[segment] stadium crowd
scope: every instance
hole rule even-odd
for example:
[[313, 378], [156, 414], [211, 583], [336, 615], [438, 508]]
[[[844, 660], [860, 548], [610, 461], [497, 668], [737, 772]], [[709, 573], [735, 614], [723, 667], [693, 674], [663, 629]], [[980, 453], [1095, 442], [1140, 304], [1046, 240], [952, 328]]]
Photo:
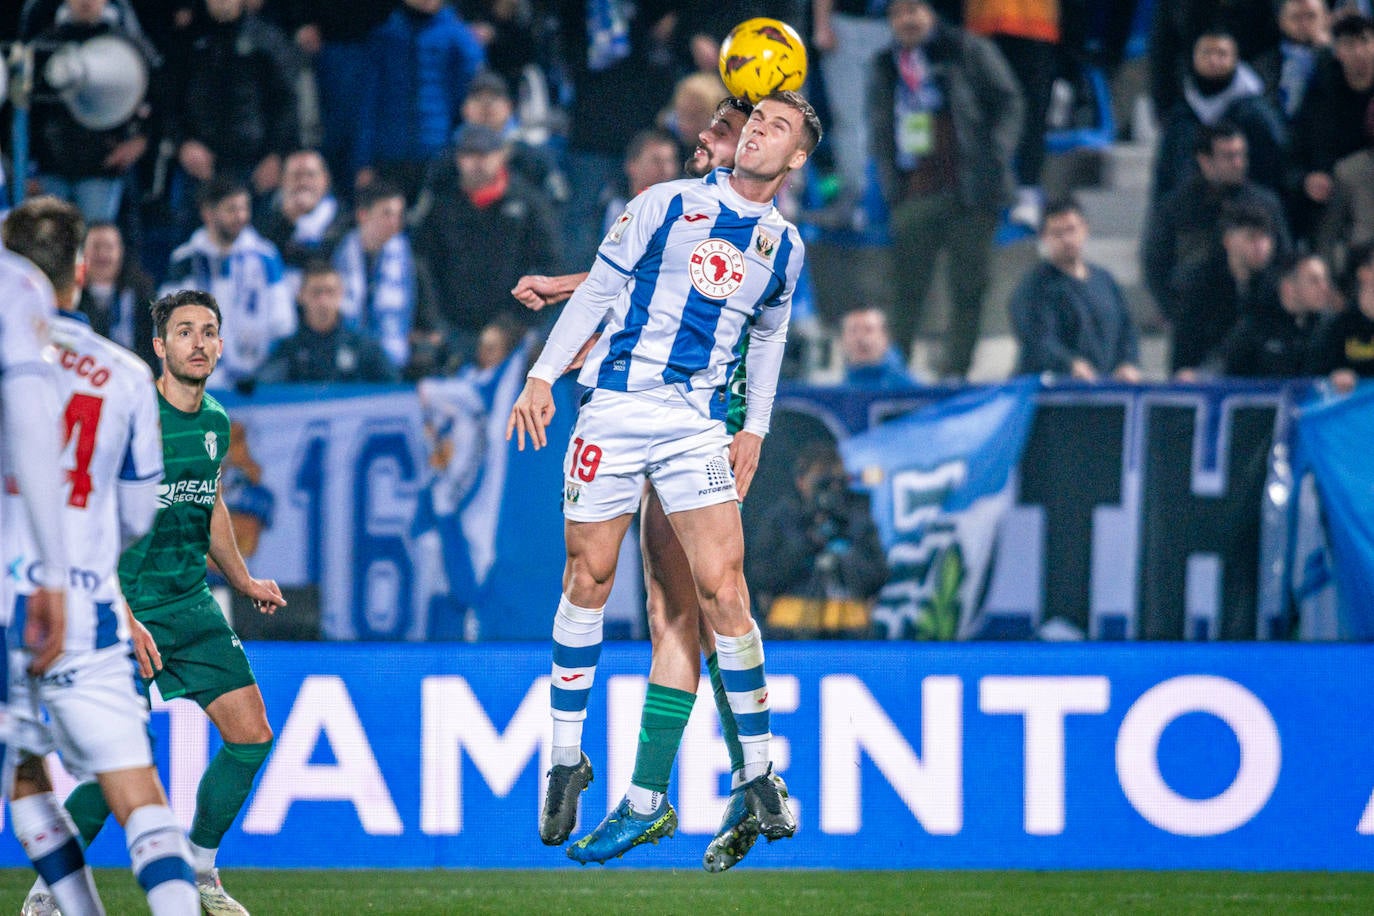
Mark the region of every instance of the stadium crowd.
[[[1159, 128], [1149, 209], [1143, 218], [1140, 272], [1171, 336], [1169, 371], [1177, 378], [1330, 374], [1341, 389], [1370, 372], [1374, 220], [1374, 19], [1359, 0], [1263, 0], [1109, 3], [1086, 0], [813, 0], [727, 4], [432, 0], [28, 0], [0, 37], [36, 41], [40, 60], [57, 44], [113, 33], [132, 41], [151, 69], [147, 99], [126, 122], [106, 131], [84, 127], [57, 98], [34, 100], [26, 193], [49, 192], [74, 202], [92, 226], [84, 304], [97, 328], [152, 360], [143, 305], [154, 290], [193, 286], [214, 292], [230, 317], [220, 384], [250, 387], [258, 381], [380, 381], [449, 373], [474, 359], [483, 329], [497, 320], [545, 331], [552, 316], [527, 310], [509, 295], [520, 276], [585, 269], [601, 236], [631, 195], [676, 173], [726, 91], [715, 73], [720, 37], [747, 15], [771, 15], [798, 25], [811, 43], [810, 92], [831, 130], [815, 165], [783, 195], [782, 205], [823, 242], [885, 217], [893, 276], [887, 301], [826, 302], [825, 316], [879, 308], [893, 349], [878, 362], [903, 375], [925, 320], [939, 252], [947, 252], [950, 313], [936, 376], [966, 377], [989, 296], [996, 244], [1037, 234], [1042, 256], [1004, 304], [1020, 347], [1016, 371], [1139, 381], [1136, 320], [1108, 266], [1083, 260], [1088, 228], [1082, 206], [1045, 191], [1046, 128], [1075, 117], [1072, 93], [1086, 70], [1114, 71], [1124, 56], [1132, 25], [1148, 21], [1149, 91]], [[821, 333], [841, 342], [840, 322]]]

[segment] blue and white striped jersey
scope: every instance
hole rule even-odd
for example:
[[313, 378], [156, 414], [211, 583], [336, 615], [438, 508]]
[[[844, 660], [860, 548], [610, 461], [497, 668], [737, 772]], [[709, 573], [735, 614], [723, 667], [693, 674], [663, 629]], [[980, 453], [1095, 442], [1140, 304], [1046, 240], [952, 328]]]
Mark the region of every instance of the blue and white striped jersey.
[[602, 318], [606, 323], [602, 336], [586, 359], [578, 380], [589, 387], [629, 392], [679, 384], [701, 408], [723, 421], [728, 404], [727, 383], [741, 355], [746, 335], [751, 338], [747, 430], [766, 433], [790, 312], [791, 300], [804, 259], [804, 246], [796, 229], [771, 204], [748, 201], [731, 189], [728, 170], [718, 169], [703, 178], [664, 182], [633, 199], [602, 242], [593, 268], [566, 308], [531, 375], [551, 381], [559, 376]]

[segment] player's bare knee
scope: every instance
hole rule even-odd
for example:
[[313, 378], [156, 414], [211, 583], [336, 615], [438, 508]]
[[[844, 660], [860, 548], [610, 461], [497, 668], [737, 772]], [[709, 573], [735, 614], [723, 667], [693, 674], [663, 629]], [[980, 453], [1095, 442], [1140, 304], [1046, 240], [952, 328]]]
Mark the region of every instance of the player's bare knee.
[[43, 759], [35, 756], [25, 754], [15, 768], [11, 793], [12, 798], [17, 799], [52, 791], [52, 786]]

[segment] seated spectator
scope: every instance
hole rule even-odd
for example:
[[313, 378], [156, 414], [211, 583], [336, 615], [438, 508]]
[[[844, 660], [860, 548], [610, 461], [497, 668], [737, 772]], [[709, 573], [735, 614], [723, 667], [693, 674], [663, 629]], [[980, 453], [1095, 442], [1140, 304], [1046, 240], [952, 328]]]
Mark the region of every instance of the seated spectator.
[[343, 283], [338, 271], [329, 263], [321, 261], [309, 264], [304, 271], [299, 298], [302, 322], [294, 334], [277, 342], [270, 358], [257, 374], [260, 382], [320, 383], [389, 382], [398, 380], [399, 374], [377, 342], [364, 333], [344, 326], [340, 310], [343, 299]]
[[1333, 25], [1331, 54], [1323, 56], [1294, 122], [1292, 158], [1288, 183], [1294, 198], [1293, 222], [1300, 235], [1307, 236], [1320, 223], [1322, 209], [1331, 198], [1334, 182], [1332, 173], [1337, 161], [1362, 149], [1367, 143], [1365, 128], [1366, 116], [1374, 96], [1374, 20], [1361, 15], [1348, 14], [1336, 19]]
[[203, 187], [200, 196], [201, 227], [173, 253], [167, 276], [158, 296], [189, 287], [209, 292], [217, 299], [222, 315], [221, 341], [223, 350], [218, 370], [211, 376], [210, 385], [217, 387], [248, 385], [278, 339], [288, 336], [296, 329], [296, 312], [284, 274], [284, 264], [277, 249], [249, 224], [249, 194], [247, 188], [226, 178], [214, 178]]
[[331, 192], [329, 172], [322, 156], [314, 150], [299, 150], [288, 155], [283, 164], [281, 190], [275, 205], [260, 223], [263, 236], [275, 244], [289, 270], [299, 273], [310, 260], [330, 257], [335, 246], [347, 228], [347, 216]]
[[514, 102], [507, 82], [495, 72], [480, 72], [474, 78], [462, 105], [461, 118], [463, 124], [482, 124], [502, 134], [510, 149], [510, 170], [520, 176], [532, 187], [541, 189], [556, 207], [566, 203], [569, 193], [567, 179], [559, 167], [552, 149], [548, 146], [529, 143], [515, 116]]
[[[31, 118], [32, 158], [41, 190], [77, 205], [87, 223], [116, 221], [129, 186], [129, 172], [148, 150], [151, 102], [147, 100], [125, 122], [107, 130], [93, 130], [78, 123], [60, 98], [39, 96], [34, 101]], [[157, 52], [144, 40], [131, 11], [108, 5], [107, 0], [66, 0], [57, 11], [54, 24], [39, 33], [38, 42], [81, 43], [96, 37], [110, 35], [126, 39], [141, 52], [150, 71], [158, 61]], [[125, 26], [123, 16], [127, 15], [132, 26]]]
[[750, 584], [765, 597], [767, 626], [773, 634], [805, 637], [825, 634], [865, 636], [869, 622], [869, 602], [887, 581], [887, 565], [867, 498], [849, 489], [846, 471], [832, 442], [814, 442], [803, 448], [795, 461], [794, 490], [768, 510], [751, 541], [747, 575]]
[[677, 141], [671, 134], [659, 129], [647, 129], [635, 135], [626, 151], [624, 166], [624, 183], [606, 188], [604, 192], [603, 233], [609, 232], [615, 222], [624, 212], [629, 201], [653, 185], [680, 177], [679, 167], [680, 157]]
[[417, 309], [419, 286], [411, 244], [403, 229], [405, 200], [400, 188], [380, 179], [358, 192], [356, 212], [357, 227], [347, 234], [334, 254], [334, 265], [343, 281], [343, 299], [340, 309], [345, 327], [361, 331], [379, 343], [393, 367], [398, 370], [405, 368], [410, 360], [411, 335]]
[[1197, 132], [1194, 151], [1198, 171], [1151, 208], [1144, 234], [1141, 257], [1144, 281], [1162, 314], [1172, 322], [1182, 309], [1177, 294], [1182, 277], [1194, 266], [1213, 254], [1221, 242], [1220, 215], [1229, 205], [1261, 209], [1268, 213], [1276, 231], [1277, 254], [1285, 256], [1291, 246], [1281, 201], [1274, 192], [1247, 179], [1247, 145], [1243, 132], [1231, 122], [1223, 121]]
[[464, 363], [472, 357], [480, 329], [499, 315], [507, 314], [529, 326], [542, 317], [521, 307], [509, 293], [523, 274], [551, 274], [557, 267], [555, 231], [547, 199], [509, 170], [505, 143], [499, 133], [481, 125], [465, 125], [456, 134], [453, 156], [433, 173], [432, 206], [420, 216], [413, 235], [414, 248], [431, 278], [435, 308], [427, 328], [445, 335], [451, 356]]
[[1253, 304], [1253, 310], [1245, 313], [1220, 348], [1220, 368], [1228, 376], [1247, 377], [1293, 378], [1303, 376], [1309, 362], [1316, 328], [1321, 318], [1332, 311], [1334, 293], [1326, 264], [1318, 255], [1306, 254], [1289, 258], [1279, 271], [1277, 289], [1266, 288]]
[[113, 223], [93, 223], [88, 228], [83, 247], [84, 275], [78, 307], [88, 318], [96, 332], [133, 351], [149, 364], [156, 376], [160, 371], [160, 362], [152, 347], [154, 332], [149, 304], [153, 297], [154, 283], [132, 259], [128, 259], [120, 230]]
[[411, 202], [418, 195], [430, 160], [443, 150], [460, 118], [460, 109], [472, 79], [484, 63], [484, 52], [473, 33], [444, 0], [404, 0], [404, 5], [392, 13], [368, 38], [367, 65], [356, 96], [358, 122], [354, 148], [356, 185], [362, 186], [381, 176], [400, 186]]
[[1171, 367], [1178, 381], [1193, 382], [1210, 368], [1222, 365], [1220, 346], [1244, 313], [1262, 311], [1256, 303], [1275, 295], [1274, 257], [1275, 235], [1271, 219], [1263, 209], [1234, 206], [1226, 209], [1221, 217], [1222, 243], [1210, 259], [1194, 266], [1181, 282], [1179, 298], [1180, 311], [1173, 324]]
[[1350, 251], [1349, 257], [1351, 282], [1347, 284], [1350, 303], [1345, 310], [1324, 319], [1317, 332], [1308, 366], [1308, 374], [1328, 376], [1332, 387], [1341, 394], [1352, 391], [1359, 380], [1374, 377], [1374, 242], [1368, 242]]
[[1364, 148], [1337, 161], [1332, 172], [1333, 181], [1330, 199], [1323, 212], [1316, 239], [1316, 246], [1337, 270], [1343, 267], [1346, 250], [1374, 238], [1374, 103], [1366, 113], [1365, 124], [1367, 144]]
[[1252, 65], [1266, 87], [1266, 97], [1288, 122], [1292, 122], [1301, 106], [1308, 87], [1316, 73], [1318, 60], [1331, 41], [1330, 16], [1325, 0], [1281, 0], [1278, 12], [1278, 24], [1282, 36], [1279, 46], [1261, 55]]
[[1125, 298], [1112, 276], [1104, 268], [1087, 262], [1083, 255], [1089, 228], [1079, 203], [1070, 199], [1047, 204], [1039, 231], [1044, 260], [1030, 269], [1012, 294], [1009, 309], [1020, 348], [1019, 374], [1053, 373], [1089, 383], [1108, 377], [1131, 384], [1140, 382], [1138, 338]]
[[1249, 174], [1256, 182], [1276, 190], [1282, 188], [1288, 140], [1287, 130], [1280, 116], [1263, 97], [1264, 85], [1251, 68], [1238, 60], [1235, 39], [1226, 32], [1208, 31], [1199, 36], [1194, 45], [1192, 70], [1184, 80], [1183, 99], [1161, 115], [1161, 134], [1154, 166], [1152, 200], [1159, 201], [1180, 183], [1193, 174], [1195, 139], [1199, 129], [1226, 120], [1234, 122], [1246, 136], [1249, 160]]
[[844, 384], [865, 389], [891, 389], [911, 387], [918, 384], [907, 372], [901, 356], [893, 344], [888, 330], [886, 314], [880, 307], [860, 306], [847, 310], [842, 319], [840, 343], [845, 372]]

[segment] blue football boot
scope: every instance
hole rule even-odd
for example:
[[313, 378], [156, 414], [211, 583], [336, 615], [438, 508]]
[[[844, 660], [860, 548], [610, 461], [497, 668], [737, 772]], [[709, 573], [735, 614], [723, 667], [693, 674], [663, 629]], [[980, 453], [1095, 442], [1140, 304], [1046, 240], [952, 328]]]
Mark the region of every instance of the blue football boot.
[[678, 822], [675, 810], [666, 798], [653, 814], [642, 816], [633, 812], [628, 799], [622, 799], [615, 809], [590, 833], [568, 848], [567, 855], [578, 863], [603, 862], [619, 857], [632, 848], [647, 842], [656, 844], [662, 837], [671, 837], [675, 832]]

